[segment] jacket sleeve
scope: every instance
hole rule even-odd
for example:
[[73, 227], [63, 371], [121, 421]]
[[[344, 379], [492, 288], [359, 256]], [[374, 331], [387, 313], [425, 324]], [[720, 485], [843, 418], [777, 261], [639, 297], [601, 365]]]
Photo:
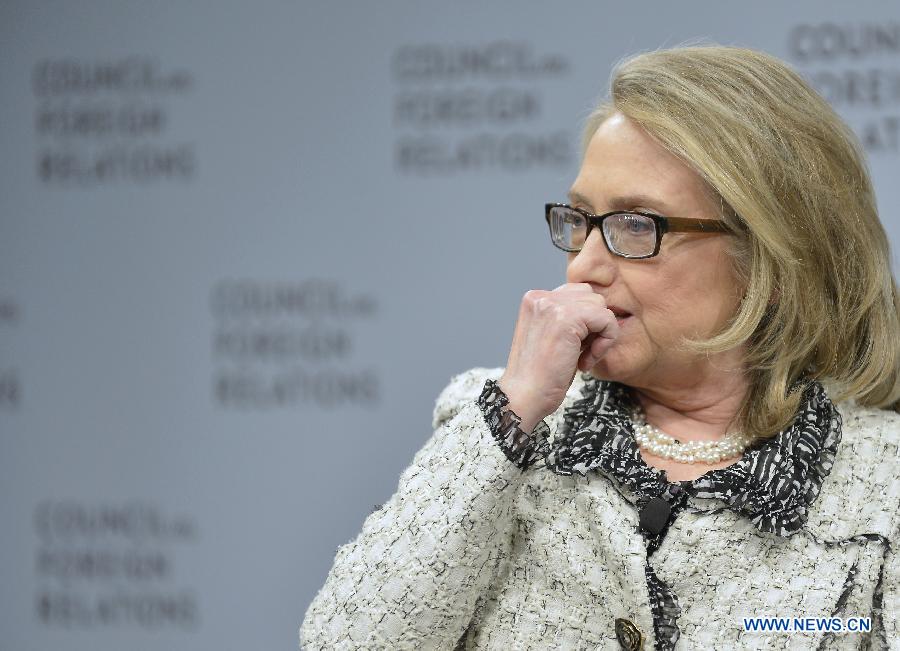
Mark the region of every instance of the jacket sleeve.
[[468, 626], [479, 601], [494, 581], [498, 562], [510, 553], [512, 525], [511, 505], [524, 473], [508, 459], [495, 441], [476, 401], [487, 379], [496, 379], [503, 369], [473, 369], [453, 378], [437, 399], [433, 421], [434, 434], [415, 455], [411, 465], [401, 474], [397, 490], [381, 508], [368, 516], [354, 541], [339, 547], [327, 579], [309, 606], [300, 629], [301, 648], [311, 651], [322, 649], [454, 649]]
[[870, 649], [883, 649], [900, 650], [900, 623], [898, 619], [900, 615], [900, 553], [897, 549], [895, 539], [886, 553], [879, 583], [876, 588]]

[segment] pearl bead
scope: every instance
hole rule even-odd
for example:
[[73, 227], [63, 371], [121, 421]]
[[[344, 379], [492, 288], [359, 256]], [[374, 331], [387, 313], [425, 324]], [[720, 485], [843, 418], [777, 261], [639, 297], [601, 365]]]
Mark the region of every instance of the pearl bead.
[[685, 463], [713, 463], [739, 455], [749, 446], [751, 439], [743, 434], [735, 432], [728, 433], [719, 441], [691, 441], [681, 442], [646, 422], [643, 412], [638, 406], [632, 414], [635, 438], [639, 446], [658, 456]]

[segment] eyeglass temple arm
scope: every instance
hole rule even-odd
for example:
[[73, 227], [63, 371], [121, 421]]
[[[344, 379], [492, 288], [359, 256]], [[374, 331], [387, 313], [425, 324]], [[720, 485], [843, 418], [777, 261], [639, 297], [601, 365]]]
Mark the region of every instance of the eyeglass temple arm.
[[719, 232], [726, 231], [729, 229], [724, 222], [719, 220], [676, 218], [670, 218], [666, 218], [667, 231], [682, 232]]

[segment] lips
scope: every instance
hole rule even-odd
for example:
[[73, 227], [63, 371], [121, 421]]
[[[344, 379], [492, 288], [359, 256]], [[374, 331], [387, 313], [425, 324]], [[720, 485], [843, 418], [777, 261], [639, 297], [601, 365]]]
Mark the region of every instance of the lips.
[[617, 323], [622, 328], [632, 314], [622, 309], [615, 306], [608, 305], [607, 307], [614, 313]]

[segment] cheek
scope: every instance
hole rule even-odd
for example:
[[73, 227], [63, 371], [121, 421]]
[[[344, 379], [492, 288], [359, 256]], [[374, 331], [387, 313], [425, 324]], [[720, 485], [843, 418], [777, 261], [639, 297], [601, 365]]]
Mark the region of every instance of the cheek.
[[638, 315], [640, 327], [653, 340], [665, 339], [667, 334], [685, 318], [692, 292], [688, 291], [673, 278], [661, 275], [653, 278], [653, 282], [644, 283], [635, 293], [640, 307]]
[[663, 282], [648, 286], [639, 298], [641, 308], [640, 321], [646, 334], [652, 341], [659, 343], [678, 341], [682, 336], [708, 336], [720, 329], [722, 324], [733, 314], [735, 303], [733, 287], [727, 282], [727, 271], [718, 269], [707, 274], [684, 274], [678, 278], [670, 277], [660, 278]]
[[736, 289], [730, 260], [721, 241], [713, 240], [688, 239], [671, 246], [657, 257], [641, 263], [622, 263], [619, 267], [619, 288], [611, 292], [614, 297], [628, 297], [635, 319], [623, 332], [621, 353], [641, 354], [640, 349], [670, 350], [685, 338], [706, 338], [720, 331], [731, 317], [739, 303], [739, 293]]

